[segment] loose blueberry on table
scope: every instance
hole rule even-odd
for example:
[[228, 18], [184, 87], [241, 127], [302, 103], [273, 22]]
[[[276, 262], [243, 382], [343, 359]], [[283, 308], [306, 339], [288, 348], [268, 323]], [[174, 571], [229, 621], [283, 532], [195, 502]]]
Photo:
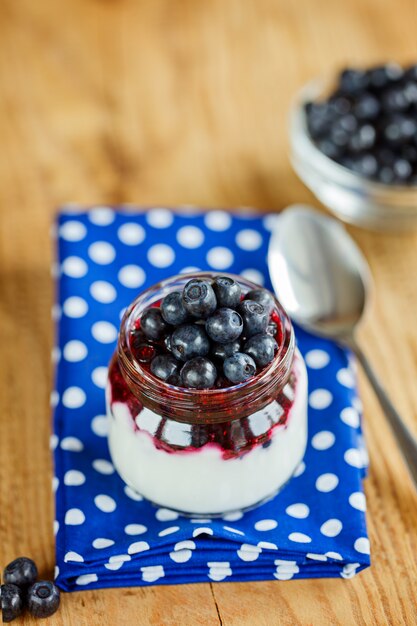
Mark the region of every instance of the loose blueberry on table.
[[14, 584], [10, 583], [7, 583], [1, 586], [1, 597], [2, 619], [3, 622], [10, 622], [12, 621], [22, 614], [24, 607], [24, 594], [21, 588]]
[[278, 350], [280, 328], [274, 315], [274, 299], [266, 289], [255, 289], [243, 296], [239, 283], [229, 276], [217, 276], [211, 281], [196, 278], [187, 282], [182, 291], [171, 292], [161, 301], [145, 310], [135, 325], [135, 329], [131, 337], [131, 349], [138, 362], [149, 367], [150, 372], [157, 378], [180, 387], [200, 389], [208, 389], [231, 386], [243, 382], [256, 375], [273, 360]]
[[310, 102], [305, 105], [308, 132], [319, 149], [328, 157], [364, 177], [386, 184], [396, 184], [417, 185], [417, 64], [404, 69], [395, 63], [371, 68], [367, 70], [346, 69], [341, 72], [336, 88], [327, 100]]
[[11, 622], [22, 614], [26, 606], [33, 616], [42, 618], [52, 616], [57, 610], [60, 603], [60, 592], [53, 582], [49, 581], [40, 581], [36, 582], [38, 575], [37, 567], [33, 560], [26, 557], [19, 557], [7, 565], [3, 573], [3, 579], [5, 583], [1, 587], [0, 597], [3, 622]]
[[4, 571], [4, 582], [14, 584], [22, 588], [26, 588], [33, 584], [37, 580], [38, 572], [36, 565], [33, 560], [26, 557], [19, 557], [7, 565]]
[[34, 617], [45, 618], [54, 614], [58, 609], [60, 602], [60, 593], [56, 586], [51, 581], [39, 581], [30, 587], [28, 591], [27, 600], [28, 608], [30, 612]]

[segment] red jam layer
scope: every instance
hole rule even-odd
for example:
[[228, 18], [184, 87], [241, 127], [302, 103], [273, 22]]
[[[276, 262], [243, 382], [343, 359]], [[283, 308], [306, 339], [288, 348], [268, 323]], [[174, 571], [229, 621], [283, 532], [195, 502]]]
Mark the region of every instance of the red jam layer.
[[[293, 403], [297, 380], [293, 371], [284, 390], [277, 394], [276, 400], [280, 408], [278, 414], [268, 415], [268, 407], [264, 409], [266, 416], [260, 423], [267, 425], [264, 432], [255, 434], [252, 427], [260, 424], [255, 424], [251, 427], [252, 416], [245, 418], [232, 420], [218, 424], [193, 424], [188, 426], [189, 430], [187, 445], [178, 445], [169, 439], [169, 429], [165, 427], [168, 421], [173, 421], [162, 417], [157, 430], [152, 437], [156, 448], [164, 450], [169, 453], [195, 451], [207, 444], [215, 444], [221, 448], [224, 459], [240, 457], [256, 446], [261, 445], [266, 448], [270, 444], [273, 430], [277, 425], [286, 426], [290, 409]], [[110, 401], [111, 406], [115, 403], [123, 403], [128, 406], [135, 430], [140, 430], [135, 419], [144, 407], [139, 400], [131, 393], [121, 373], [116, 356], [114, 356], [110, 365], [109, 374], [111, 393]], [[258, 409], [254, 405], [254, 414]]]

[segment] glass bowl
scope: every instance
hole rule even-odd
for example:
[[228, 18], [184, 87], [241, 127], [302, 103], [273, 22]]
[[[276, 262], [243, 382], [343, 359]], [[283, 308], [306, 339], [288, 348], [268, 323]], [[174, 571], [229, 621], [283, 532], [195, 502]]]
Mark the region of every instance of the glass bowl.
[[327, 79], [315, 79], [302, 88], [294, 101], [290, 115], [290, 132], [291, 162], [294, 169], [302, 181], [327, 208], [343, 221], [370, 229], [390, 231], [404, 231], [417, 228], [417, 186], [388, 185], [367, 179], [334, 161], [321, 152], [309, 135], [305, 110], [305, 104], [310, 101], [321, 100], [329, 94], [334, 81]]

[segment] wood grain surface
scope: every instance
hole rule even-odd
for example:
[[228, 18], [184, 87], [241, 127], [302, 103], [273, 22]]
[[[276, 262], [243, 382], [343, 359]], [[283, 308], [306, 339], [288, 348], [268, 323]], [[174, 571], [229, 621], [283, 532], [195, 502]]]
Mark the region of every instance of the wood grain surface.
[[[404, 63], [417, 59], [417, 4], [415, 0], [227, 0], [67, 0], [1, 0], [0, 9], [0, 567], [19, 554], [30, 554], [39, 564], [42, 575], [51, 575], [54, 566], [53, 503], [50, 491], [51, 459], [49, 451], [52, 326], [49, 315], [54, 291], [49, 269], [52, 257], [48, 231], [56, 206], [64, 202], [103, 203], [195, 204], [210, 207], [251, 205], [262, 210], [279, 210], [290, 202], [314, 200], [291, 170], [287, 154], [287, 115], [293, 93], [308, 79], [348, 64], [364, 64], [394, 59]], [[336, 580], [209, 584], [79, 592], [64, 595], [60, 612], [46, 623], [69, 626], [116, 625], [224, 626], [417, 624], [417, 498], [391, 434], [366, 381], [360, 377], [372, 470], [366, 484], [373, 566], [350, 581]], [[417, 234], [383, 235], [349, 228], [369, 260], [375, 279], [374, 302], [359, 337], [407, 422], [417, 433]], [[16, 623], [33, 624], [28, 616]]]

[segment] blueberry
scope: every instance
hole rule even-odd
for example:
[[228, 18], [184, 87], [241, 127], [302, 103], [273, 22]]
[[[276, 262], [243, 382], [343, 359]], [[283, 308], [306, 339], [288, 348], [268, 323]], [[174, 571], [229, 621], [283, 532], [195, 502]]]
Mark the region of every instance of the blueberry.
[[392, 184], [395, 180], [395, 175], [394, 171], [392, 167], [388, 165], [385, 165], [379, 169], [378, 174], [378, 179], [381, 183], [386, 184]]
[[357, 132], [352, 134], [349, 141], [349, 147], [352, 152], [360, 152], [366, 150], [368, 150], [374, 146], [376, 139], [376, 132], [374, 127], [370, 124], [365, 124], [359, 128]]
[[210, 342], [203, 326], [195, 324], [186, 324], [175, 329], [171, 336], [171, 350], [173, 355], [178, 359], [182, 361], [186, 361], [198, 356], [205, 356], [209, 353], [210, 347]]
[[341, 147], [336, 145], [332, 140], [328, 139], [323, 139], [317, 143], [319, 149], [323, 154], [329, 158], [334, 160], [338, 160], [342, 156], [342, 152]]
[[262, 368], [272, 361], [278, 349], [277, 343], [273, 337], [266, 333], [260, 333], [249, 338], [244, 345], [243, 349], [245, 353], [252, 357], [258, 367]]
[[205, 327], [208, 335], [212, 340], [218, 343], [229, 343], [237, 339], [241, 335], [243, 328], [243, 322], [241, 316], [234, 310], [230, 308], [219, 308], [207, 319]]
[[3, 622], [11, 622], [22, 614], [24, 607], [23, 590], [16, 585], [11, 583], [7, 583], [2, 585], [1, 586], [1, 590], [0, 597], [1, 601], [2, 619]]
[[383, 89], [389, 85], [398, 81], [403, 75], [403, 71], [401, 67], [393, 63], [375, 67], [368, 70], [367, 74], [370, 87], [378, 90]]
[[171, 335], [167, 335], [164, 340], [164, 344], [165, 348], [168, 352], [171, 352]]
[[261, 304], [266, 308], [270, 315], [275, 306], [274, 299], [271, 293], [266, 289], [262, 288], [258, 288], [248, 292], [245, 296], [245, 300], [252, 300]]
[[267, 328], [266, 332], [273, 337], [275, 337], [277, 333], [278, 329], [278, 327], [276, 323], [271, 321], [268, 325]]
[[5, 583], [11, 583], [23, 588], [31, 585], [37, 580], [38, 572], [35, 562], [31, 559], [26, 557], [19, 557], [7, 565], [4, 571], [3, 577]]
[[173, 356], [169, 354], [159, 355], [154, 358], [151, 363], [150, 369], [153, 375], [160, 379], [165, 381], [171, 376], [179, 371], [179, 362]]
[[361, 70], [351, 69], [348, 68], [342, 71], [340, 75], [340, 86], [343, 92], [350, 94], [355, 94], [362, 91], [367, 88], [369, 80], [366, 72]]
[[378, 150], [377, 150], [375, 154], [380, 164], [388, 166], [392, 166], [392, 165], [396, 158], [395, 154], [392, 150], [392, 149], [385, 147], [382, 148]]
[[330, 139], [336, 147], [342, 148], [348, 145], [350, 137], [349, 132], [340, 127], [339, 123], [335, 123], [332, 127], [330, 133]]
[[345, 115], [350, 112], [352, 108], [352, 104], [350, 100], [344, 95], [336, 93], [329, 100], [329, 107], [332, 112], [337, 116], [341, 116]]
[[410, 145], [406, 144], [401, 147], [401, 158], [405, 159], [411, 163], [417, 163], [417, 147]]
[[227, 358], [236, 352], [239, 352], [240, 348], [240, 342], [237, 340], [229, 343], [220, 344], [222, 343], [216, 343], [212, 346], [211, 350], [211, 354], [216, 360], [223, 361]]
[[330, 125], [334, 118], [334, 114], [332, 113], [331, 108], [327, 103], [316, 103], [310, 102], [306, 104], [305, 108], [307, 119], [307, 124], [310, 135], [315, 139], [317, 139], [327, 133]]
[[417, 121], [413, 118], [408, 116], [404, 116], [400, 118], [399, 123], [400, 130], [402, 139], [406, 141], [410, 140], [417, 135]]
[[258, 333], [266, 331], [269, 320], [269, 313], [267, 308], [263, 305], [253, 300], [248, 299], [241, 302], [238, 309], [243, 321], [243, 335], [248, 338]]
[[409, 104], [413, 105], [417, 105], [417, 82], [408, 82], [404, 87], [404, 94]]
[[233, 383], [239, 383], [248, 379], [254, 375], [256, 371], [256, 365], [253, 359], [248, 355], [240, 352], [239, 351], [226, 359], [223, 364], [223, 370], [226, 377]]
[[417, 83], [417, 64], [415, 64], [410, 66], [406, 69], [405, 74], [406, 78]]
[[60, 593], [58, 588], [51, 581], [40, 581], [29, 587], [27, 598], [27, 604], [29, 612], [35, 617], [40, 618], [45, 618], [54, 614], [58, 609], [60, 602]]
[[216, 276], [212, 284], [212, 285], [217, 301], [217, 306], [220, 307], [236, 308], [240, 302], [241, 296], [241, 287], [235, 280], [227, 276]]
[[380, 105], [378, 99], [370, 93], [365, 93], [358, 97], [354, 107], [354, 112], [358, 119], [363, 120], [373, 120], [378, 117], [380, 110]]
[[175, 373], [170, 376], [169, 376], [165, 382], [166, 382], [171, 385], [178, 387], [182, 387], [182, 381], [179, 373]]
[[163, 300], [161, 306], [161, 314], [166, 323], [177, 326], [186, 322], [189, 317], [188, 313], [186, 310], [182, 301], [182, 295], [179, 291], [175, 291], [168, 294]]
[[382, 131], [385, 142], [395, 149], [396, 146], [402, 144], [402, 133], [400, 121], [398, 118], [391, 118], [388, 123], [383, 126]]
[[145, 310], [142, 315], [141, 320], [141, 328], [145, 335], [150, 339], [155, 340], [159, 340], [167, 333], [168, 327], [161, 314], [161, 310], [157, 307], [153, 307]]
[[408, 107], [408, 101], [406, 96], [404, 92], [401, 88], [397, 87], [398, 88], [393, 88], [383, 93], [382, 98], [382, 105], [385, 110], [390, 113], [393, 112], [398, 112], [405, 111]]
[[370, 178], [376, 175], [378, 168], [378, 163], [374, 155], [370, 154], [365, 154], [357, 157], [353, 162], [353, 170], [362, 176]]
[[407, 180], [411, 176], [412, 172], [412, 168], [410, 164], [407, 160], [403, 159], [397, 159], [393, 165], [393, 169], [394, 173], [400, 182]]
[[211, 285], [206, 281], [199, 279], [192, 279], [185, 285], [182, 296], [184, 307], [191, 316], [205, 319], [213, 313], [217, 306], [216, 296]]
[[181, 378], [182, 382], [185, 387], [200, 389], [207, 389], [213, 387], [217, 376], [217, 370], [213, 363], [208, 359], [204, 357], [197, 357], [187, 361], [181, 370]]

